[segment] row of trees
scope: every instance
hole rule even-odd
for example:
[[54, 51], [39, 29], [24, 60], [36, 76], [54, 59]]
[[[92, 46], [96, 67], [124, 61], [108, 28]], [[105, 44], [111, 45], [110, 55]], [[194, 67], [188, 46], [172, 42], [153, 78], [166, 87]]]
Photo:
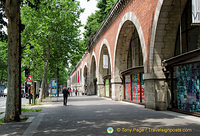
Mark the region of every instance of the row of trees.
[[[115, 4], [116, 0], [100, 0], [96, 6], [100, 9], [90, 16], [85, 27], [84, 40], [80, 40], [80, 30], [81, 24], [79, 19], [80, 15], [84, 10], [80, 8], [79, 2], [75, 0], [0, 0], [0, 33], [1, 37], [0, 42], [0, 82], [8, 81], [8, 92], [5, 121], [7, 122], [20, 119], [19, 116], [20, 112], [19, 105], [19, 94], [20, 90], [19, 74], [21, 71], [22, 78], [23, 83], [25, 79], [24, 72], [25, 67], [30, 69], [30, 74], [34, 80], [42, 81], [42, 89], [40, 98], [45, 98], [47, 93], [49, 80], [53, 78], [58, 80], [60, 84], [66, 83], [67, 77], [80, 59], [85, 51], [87, 45], [90, 45], [90, 40], [102, 24], [113, 5]], [[8, 38], [6, 33], [2, 31], [3, 26], [7, 26], [5, 19], [4, 20], [5, 15], [8, 20]], [[20, 61], [19, 57], [22, 53], [21, 59], [22, 61], [21, 70], [19, 68]], [[24, 25], [26, 28], [22, 31]], [[31, 49], [30, 47], [35, 47]]]
[[41, 2], [37, 9], [39, 10], [35, 10], [27, 5], [22, 7], [21, 11], [22, 23], [25, 24], [26, 28], [22, 34], [22, 45], [30, 44], [36, 48], [30, 50], [27, 47], [23, 53], [23, 63], [25, 67], [29, 66], [31, 70], [31, 74], [33, 78], [38, 80], [42, 79], [42, 94], [40, 98], [44, 98], [47, 90], [49, 80], [53, 78], [59, 79], [59, 83], [62, 84], [66, 83], [67, 74], [65, 69], [70, 67], [68, 64], [74, 61], [73, 57], [77, 58], [78, 55], [83, 53], [85, 49], [84, 47], [80, 46], [80, 31], [79, 29], [81, 25], [79, 18], [81, 13], [84, 11], [79, 7], [79, 2], [75, 1], [66, 1], [62, 0], [58, 1], [54, 0], [50, 0]]
[[[78, 60], [79, 60], [85, 50], [80, 43], [80, 32], [79, 28], [81, 25], [79, 18], [80, 14], [84, 11], [80, 7], [78, 1], [74, 0], [12, 0], [0, 0], [0, 20], [5, 22], [4, 18], [5, 14], [8, 21], [8, 40], [6, 40], [6, 35], [1, 28], [0, 34], [5, 36], [5, 38], [1, 38], [0, 49], [1, 60], [5, 61], [0, 61], [2, 64], [0, 70], [4, 73], [0, 80], [5, 82], [6, 78], [6, 73], [7, 71], [8, 91], [8, 95], [6, 105], [5, 123], [13, 120], [17, 121], [20, 120], [19, 116], [20, 112], [19, 105], [19, 95], [21, 90], [19, 88], [20, 84], [19, 79], [19, 75], [20, 71], [19, 66], [20, 58], [19, 60], [20, 51], [22, 54], [22, 72], [21, 70], [22, 75], [23, 83], [25, 79], [24, 74], [24, 68], [30, 68], [30, 75], [33, 76], [33, 79], [42, 81], [42, 89], [40, 98], [44, 98], [48, 89], [48, 81], [53, 78], [59, 79], [60, 84], [66, 83], [66, 78], [68, 73], [65, 69], [69, 68], [69, 63], [73, 62], [73, 65]], [[5, 26], [1, 21], [0, 27]], [[23, 25], [25, 28], [22, 33]], [[30, 47], [35, 47], [31, 50]]]

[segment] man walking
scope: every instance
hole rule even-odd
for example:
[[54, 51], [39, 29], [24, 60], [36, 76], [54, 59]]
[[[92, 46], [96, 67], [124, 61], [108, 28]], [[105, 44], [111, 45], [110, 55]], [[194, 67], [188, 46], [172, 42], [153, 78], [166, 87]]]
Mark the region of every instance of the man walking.
[[68, 89], [65, 87], [64, 88], [62, 92], [63, 94], [63, 99], [64, 97], [63, 101], [65, 106], [67, 106], [67, 100], [69, 93]]

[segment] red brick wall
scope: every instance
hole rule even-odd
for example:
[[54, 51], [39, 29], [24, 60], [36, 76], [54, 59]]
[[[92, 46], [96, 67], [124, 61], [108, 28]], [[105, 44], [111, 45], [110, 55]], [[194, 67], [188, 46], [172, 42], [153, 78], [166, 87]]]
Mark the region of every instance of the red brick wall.
[[[151, 36], [152, 24], [154, 16], [154, 14], [157, 4], [158, 0], [130, 0], [130, 1], [124, 9], [119, 15], [116, 19], [108, 29], [102, 36], [98, 41], [97, 43], [88, 55], [89, 55], [89, 57], [85, 57], [82, 61], [83, 63], [81, 64], [85, 64], [85, 62], [89, 62], [88, 67], [90, 70], [91, 59], [93, 50], [96, 56], [97, 66], [99, 66], [99, 62], [98, 61], [99, 59], [100, 47], [103, 40], [103, 39], [107, 39], [108, 42], [110, 46], [111, 56], [112, 65], [115, 63], [113, 62], [114, 56], [114, 51], [116, 43], [115, 42], [117, 37], [116, 36], [118, 31], [119, 25], [121, 21], [123, 16], [128, 12], [133, 12], [137, 17], [140, 23], [144, 37], [146, 48], [147, 57], [147, 61], [149, 60], [150, 42]], [[85, 66], [79, 65], [76, 71], [81, 69], [79, 68]], [[100, 68], [97, 68], [97, 72], [98, 74], [98, 69]], [[86, 59], [90, 59], [89, 61]], [[75, 74], [76, 72], [72, 73]]]

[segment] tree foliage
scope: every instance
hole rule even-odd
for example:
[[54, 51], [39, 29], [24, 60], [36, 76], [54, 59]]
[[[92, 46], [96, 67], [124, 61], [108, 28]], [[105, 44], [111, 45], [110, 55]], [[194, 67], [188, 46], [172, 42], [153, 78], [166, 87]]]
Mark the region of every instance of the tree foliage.
[[[20, 57], [20, 33], [22, 29], [20, 21], [20, 16], [21, 4], [25, 1], [21, 0], [1, 0], [0, 3], [0, 37], [0, 41], [4, 41], [7, 40], [7, 48], [8, 48], [7, 52], [8, 56], [7, 55], [8, 61], [7, 72], [8, 78], [7, 76], [8, 84], [8, 91], [6, 103], [6, 109], [4, 121], [7, 122], [14, 121], [19, 121], [20, 119], [19, 115], [20, 113], [20, 91], [21, 93], [20, 86], [21, 86], [19, 78], [20, 76], [20, 72], [21, 72], [19, 67]], [[40, 0], [26, 0], [26, 2], [31, 3], [35, 6], [37, 6], [38, 5]], [[8, 37], [7, 35], [2, 29], [6, 25], [8, 29]], [[6, 17], [8, 21], [8, 25], [4, 19]]]
[[32, 45], [38, 47], [31, 50], [28, 48], [26, 48], [23, 55], [25, 60], [23, 60], [24, 66], [30, 67], [35, 79], [41, 79], [41, 73], [44, 73], [44, 67], [46, 63], [48, 68], [46, 72], [46, 79], [50, 80], [51, 79], [55, 79], [58, 77], [64, 80], [60, 80], [59, 79], [60, 83], [66, 82], [66, 73], [67, 73], [65, 69], [69, 67], [68, 63], [72, 63], [76, 60], [77, 56], [82, 55], [85, 49], [80, 45], [80, 32], [79, 28], [81, 25], [79, 18], [81, 12], [83, 12], [79, 5], [79, 2], [70, 0], [51, 0], [47, 1], [42, 1], [38, 9], [39, 10], [34, 10], [28, 6], [24, 6], [22, 9], [22, 22], [25, 24], [26, 28], [23, 33], [22, 40], [23, 45], [29, 43]]
[[[14, 0], [0, 0], [0, 35], [1, 41], [5, 41], [7, 37], [5, 32], [2, 31], [2, 27], [7, 25], [4, 19], [5, 15], [8, 20], [8, 44], [1, 42], [0, 44], [1, 50], [0, 54], [3, 54], [0, 59], [5, 61], [1, 61], [1, 67], [6, 67], [8, 64], [8, 95], [7, 99], [5, 120], [6, 122], [15, 120], [19, 120], [19, 83], [19, 49], [21, 27], [20, 22], [20, 12], [22, 9], [21, 15], [22, 19], [22, 23], [25, 23], [26, 28], [22, 35], [23, 59], [22, 65], [24, 69], [27, 66], [31, 68], [33, 76], [36, 80], [42, 79], [44, 83], [44, 87], [48, 87], [47, 84], [47, 78], [49, 79], [56, 75], [51, 72], [57, 69], [61, 72], [54, 72], [64, 76], [66, 74], [60, 73], [65, 71], [66, 62], [75, 60], [68, 57], [74, 54], [78, 56], [81, 51], [79, 43], [79, 31], [80, 21], [78, 20], [79, 16], [82, 11], [79, 6], [78, 2], [74, 0], [22, 0], [18, 1]], [[34, 49], [30, 51], [30, 48], [26, 45], [33, 45]], [[6, 56], [8, 59], [8, 63], [6, 65]], [[8, 57], [5, 54], [6, 50], [8, 53]], [[67, 53], [70, 49], [71, 53]], [[64, 80], [64, 77], [60, 78]]]
[[7, 47], [7, 43], [5, 42], [1, 42], [0, 40], [0, 84], [7, 82], [7, 67], [8, 63], [7, 60], [8, 58], [7, 49], [8, 51]]
[[88, 17], [87, 22], [84, 28], [85, 28], [84, 37], [84, 41], [87, 46], [90, 46], [92, 38], [96, 33], [97, 31], [103, 23], [106, 17], [109, 13], [113, 6], [115, 4], [117, 0], [99, 0], [98, 4], [97, 2], [97, 8], [100, 10], [98, 10], [90, 16]]
[[7, 40], [7, 35], [3, 29], [5, 27], [7, 27], [7, 22], [5, 21], [6, 15], [5, 17], [5, 13], [3, 9], [3, 4], [1, 0], [0, 2], [0, 41], [4, 41]]

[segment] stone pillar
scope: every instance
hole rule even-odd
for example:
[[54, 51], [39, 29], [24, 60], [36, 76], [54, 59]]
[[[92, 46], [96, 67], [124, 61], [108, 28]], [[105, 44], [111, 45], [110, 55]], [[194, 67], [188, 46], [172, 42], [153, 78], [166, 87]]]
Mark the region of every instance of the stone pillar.
[[98, 87], [97, 94], [99, 97], [104, 97], [105, 96], [104, 89], [104, 84], [100, 83], [97, 83], [97, 89]]
[[88, 88], [87, 92], [88, 90], [87, 95], [91, 95], [92, 94], [93, 86], [92, 80], [92, 76], [90, 75], [91, 76], [87, 76], [89, 77], [88, 80], [88, 87], [87, 90]]
[[97, 86], [98, 90], [97, 91], [97, 95], [100, 97], [105, 97], [104, 89], [104, 85], [103, 78], [101, 73], [99, 73], [98, 76], [97, 82]]
[[167, 86], [165, 75], [164, 77], [162, 73], [158, 74], [159, 72], [155, 73], [148, 73], [144, 74], [144, 78], [145, 100], [145, 107], [148, 108], [158, 110], [167, 110], [168, 105], [167, 101], [167, 97], [168, 85]]
[[115, 83], [112, 79], [111, 81], [112, 94], [111, 98], [116, 101], [120, 101], [123, 100], [124, 96], [123, 90], [123, 86], [122, 82], [116, 82], [115, 80]]

